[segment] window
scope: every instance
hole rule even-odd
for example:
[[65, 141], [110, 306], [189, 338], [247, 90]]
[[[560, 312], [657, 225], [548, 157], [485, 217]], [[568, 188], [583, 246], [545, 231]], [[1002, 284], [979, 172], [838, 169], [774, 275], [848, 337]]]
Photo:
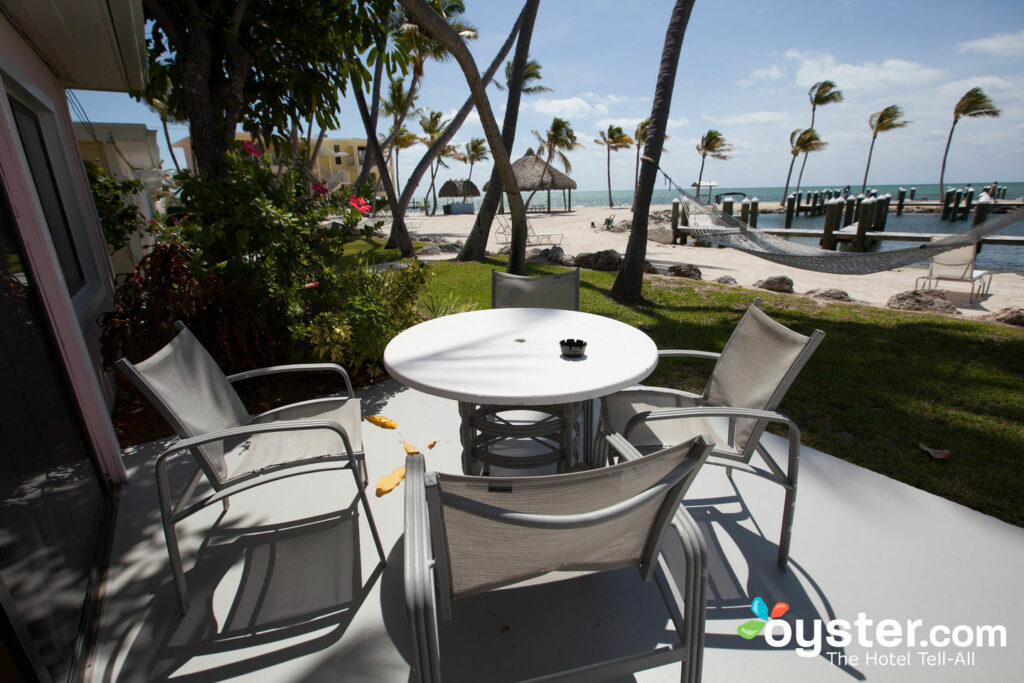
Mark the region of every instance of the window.
[[341, 145], [339, 144], [334, 144], [333, 146], [333, 150], [335, 154], [339, 154], [341, 151]]
[[336, 165], [342, 165], [342, 156], [335, 156], [334, 160]]
[[366, 150], [365, 147], [359, 147], [358, 150], [358, 161], [359, 165], [364, 163], [365, 153]]
[[10, 102], [21, 142], [30, 167], [36, 189], [46, 220], [68, 291], [73, 296], [85, 286], [85, 277], [49, 158], [38, 116], [11, 97]]

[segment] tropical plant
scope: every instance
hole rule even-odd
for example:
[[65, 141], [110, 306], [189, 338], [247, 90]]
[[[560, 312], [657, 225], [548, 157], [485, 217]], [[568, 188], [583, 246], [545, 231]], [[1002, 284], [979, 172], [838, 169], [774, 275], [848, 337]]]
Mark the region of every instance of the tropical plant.
[[796, 129], [792, 131], [790, 137], [791, 159], [782, 200], [780, 204], [784, 205], [789, 194], [788, 189], [794, 164], [797, 157], [802, 153], [808, 153], [823, 150], [828, 144], [821, 140], [816, 131], [812, 128], [806, 129]]
[[[703, 171], [707, 156], [721, 160], [726, 160], [730, 158], [728, 154], [733, 149], [724, 136], [718, 131], [710, 128], [704, 135], [696, 146], [696, 150], [702, 159], [697, 185], [697, 189], [696, 193], [699, 201]], [[709, 202], [711, 192], [709, 187]]]
[[[841, 91], [838, 90], [836, 84], [832, 81], [826, 80], [814, 83], [808, 91], [808, 97], [812, 107], [812, 115], [810, 128], [815, 129], [815, 117], [817, 107], [842, 102], [844, 98]], [[802, 181], [802, 177], [809, 153], [805, 153], [799, 174], [795, 192], [799, 193]]]
[[609, 208], [614, 206], [612, 198], [611, 186], [610, 163], [610, 156], [612, 151], [616, 151], [627, 148], [633, 144], [632, 138], [626, 134], [621, 127], [609, 123], [608, 130], [599, 132], [599, 139], [594, 139], [595, 143], [606, 147], [607, 159], [606, 165], [607, 171]]
[[[526, 95], [538, 94], [544, 92], [552, 92], [551, 88], [539, 84], [538, 81], [542, 80], [541, 69], [541, 65], [536, 60], [530, 59], [526, 64], [523, 80], [522, 93]], [[505, 91], [512, 79], [513, 67], [513, 62], [510, 60], [505, 63], [505, 86], [496, 80], [492, 82], [498, 90]]]
[[85, 161], [86, 170], [94, 200], [108, 250], [110, 254], [127, 245], [132, 234], [136, 232], [145, 232], [148, 226], [135, 205], [129, 201], [130, 196], [142, 191], [142, 183], [138, 180], [118, 180], [104, 172], [98, 164], [90, 161]]
[[420, 138], [403, 126], [396, 134], [388, 134], [392, 141], [392, 155], [396, 192], [399, 191], [399, 154], [400, 150], [408, 149], [421, 142]]
[[872, 131], [872, 135], [861, 193], [866, 190], [867, 180], [875, 141], [879, 133], [904, 127], [913, 122], [903, 120], [903, 110], [897, 105], [890, 105], [882, 110], [873, 114], [869, 118], [869, 125]]
[[470, 167], [468, 180], [471, 181], [474, 163], [490, 160], [489, 151], [486, 142], [483, 138], [477, 138], [475, 137], [465, 144], [464, 153], [465, 162], [469, 164]]
[[421, 319], [425, 321], [450, 315], [476, 310], [478, 306], [475, 302], [463, 299], [451, 290], [440, 294], [435, 294], [421, 297], [417, 307], [417, 312]]
[[623, 263], [610, 292], [611, 296], [619, 301], [632, 302], [641, 299], [645, 263], [649, 209], [664, 142], [681, 47], [695, 0], [677, 0], [669, 17], [654, 94], [648, 136], [643, 155], [644, 164], [642, 168], [635, 198], [632, 224]]
[[[572, 172], [572, 165], [565, 153], [582, 147], [578, 142], [576, 135], [569, 122], [558, 117], [554, 117], [550, 127], [543, 135], [534, 129], [532, 132], [538, 142], [537, 155], [544, 157], [544, 168], [541, 175], [541, 184], [543, 184], [545, 175], [549, 173], [551, 161], [556, 158], [567, 174]], [[527, 207], [536, 193], [536, 188], [524, 202]]]
[[941, 196], [944, 191], [944, 176], [949, 148], [955, 127], [960, 119], [965, 117], [970, 118], [985, 117], [998, 118], [1002, 112], [994, 104], [992, 100], [986, 95], [980, 87], [974, 87], [962, 96], [954, 108], [953, 120], [945, 148], [940, 174], [939, 192]]

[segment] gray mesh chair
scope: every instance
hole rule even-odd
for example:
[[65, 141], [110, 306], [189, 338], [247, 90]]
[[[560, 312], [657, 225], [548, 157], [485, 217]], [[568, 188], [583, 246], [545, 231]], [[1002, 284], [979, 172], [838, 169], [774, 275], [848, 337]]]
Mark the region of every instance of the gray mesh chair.
[[580, 290], [580, 277], [579, 268], [571, 271], [541, 276], [523, 276], [492, 270], [492, 287], [491, 308], [525, 307], [570, 310], [579, 310]]
[[[705, 435], [644, 457], [619, 435], [608, 435], [607, 439], [625, 461], [615, 466], [586, 471], [535, 477], [476, 477], [426, 472], [422, 454], [408, 459], [405, 496], [404, 579], [407, 613], [411, 630], [413, 678], [425, 683], [442, 680], [439, 622], [452, 620], [452, 601], [512, 586], [526, 592], [513, 598], [518, 603], [528, 599], [529, 587], [515, 585], [557, 572], [604, 572], [636, 566], [643, 582], [655, 578], [680, 640], [649, 652], [617, 657], [550, 675], [583, 681], [617, 676], [682, 660], [682, 681], [699, 681], [702, 663], [707, 582], [706, 551], [702, 534], [680, 501], [713, 446]], [[537, 606], [552, 616], [551, 629], [561, 610], [548, 602]], [[673, 560], [671, 565], [661, 551], [668, 540], [672, 542]], [[674, 553], [681, 553], [683, 568]]]
[[[600, 429], [620, 433], [641, 452], [652, 452], [671, 444], [685, 442], [696, 434], [711, 433], [717, 443], [707, 463], [725, 467], [730, 478], [734, 469], [761, 476], [784, 487], [786, 491], [778, 558], [778, 566], [785, 570], [788, 559], [797, 485], [800, 431], [793, 421], [775, 411], [787, 391], [825, 335], [818, 329], [810, 337], [797, 333], [774, 321], [759, 308], [760, 300], [756, 299], [744, 314], [721, 353], [677, 350], [658, 351], [661, 358], [684, 357], [713, 359], [717, 362], [701, 395], [678, 390], [643, 386], [630, 387], [602, 399]], [[759, 443], [769, 422], [783, 423], [788, 428], [789, 449], [787, 466], [784, 471]], [[710, 418], [727, 418], [727, 427], [723, 433]], [[750, 464], [756, 451], [767, 469]]]
[[[571, 466], [579, 410], [577, 405], [517, 407], [460, 403], [460, 413], [462, 417], [463, 471], [467, 474], [489, 473], [492, 466], [513, 469], [539, 469], [555, 464], [563, 470]], [[580, 275], [578, 270], [541, 276], [521, 276], [492, 270], [492, 308], [515, 308], [522, 307], [579, 310]]]
[[[164, 347], [144, 361], [134, 364], [123, 358], [115, 364], [159, 411], [181, 438], [160, 454], [156, 462], [157, 485], [166, 542], [182, 613], [187, 609], [187, 591], [174, 524], [218, 501], [227, 509], [229, 495], [290, 476], [340, 469], [351, 469], [380, 559], [384, 563], [384, 553], [365, 493], [366, 472], [362, 448], [360, 402], [355, 396], [346, 370], [332, 363], [278, 366], [245, 372], [226, 377], [208, 352], [181, 322], [175, 323], [179, 333]], [[250, 415], [230, 383], [263, 375], [312, 370], [338, 372], [346, 383], [347, 395], [298, 402], [256, 415]], [[199, 466], [175, 505], [167, 470], [172, 456], [188, 452]], [[213, 491], [193, 501], [196, 488], [204, 477]]]
[[977, 245], [967, 245], [938, 254], [932, 257], [930, 261], [928, 274], [917, 278], [915, 284], [915, 288], [920, 288], [930, 289], [937, 286], [940, 281], [969, 282], [971, 286], [970, 299], [972, 303], [977, 299], [987, 294], [991, 285], [992, 273], [987, 271], [974, 270], [977, 250]]

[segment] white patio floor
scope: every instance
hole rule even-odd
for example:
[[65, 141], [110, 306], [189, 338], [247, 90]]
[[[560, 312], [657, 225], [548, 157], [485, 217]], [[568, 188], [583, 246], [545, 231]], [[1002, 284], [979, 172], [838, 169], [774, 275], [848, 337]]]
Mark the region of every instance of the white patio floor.
[[[736, 474], [733, 485], [719, 468], [704, 468], [685, 503], [706, 533], [712, 554], [704, 681], [1020, 681], [1024, 661], [1024, 613], [1019, 580], [1024, 562], [1024, 530], [804, 447], [790, 567], [784, 574], [774, 566], [783, 490], [757, 478]], [[358, 513], [352, 476], [343, 472], [296, 477], [237, 495], [224, 517], [215, 505], [179, 527], [192, 604], [186, 617], [179, 618], [156, 503], [153, 462], [161, 444], [149, 444], [124, 453], [132, 480], [123, 492], [90, 681], [409, 681], [402, 573], [403, 489], [370, 500], [390, 562], [379, 568], [364, 516]], [[647, 646], [662, 640], [671, 625], [634, 586], [634, 574], [617, 573], [600, 580], [584, 579], [560, 590], [559, 597], [578, 596], [581, 624], [545, 646], [529, 639], [548, 619], [544, 589], [528, 597], [509, 591], [496, 602], [467, 604], [461, 614], [481, 616], [483, 624], [451, 631], [443, 640], [447, 680], [489, 680], [513, 677], [550, 658], [580, 656], [621, 643]], [[362, 393], [364, 415], [381, 413], [399, 422], [397, 432], [363, 424], [370, 484], [403, 464], [402, 437], [422, 449], [432, 469], [459, 471], [458, 413], [454, 403], [386, 382]], [[791, 606], [782, 618], [811, 641], [814, 627], [833, 619], [872, 619], [866, 635], [876, 641], [875, 627], [881, 620], [922, 621], [911, 641], [885, 647], [856, 637], [844, 648], [824, 646], [818, 655], [801, 656], [795, 642], [784, 648], [770, 647], [763, 635], [747, 641], [736, 634], [738, 625], [755, 618], [749, 606], [754, 597]], [[1005, 627], [1005, 646], [920, 644], [933, 627], [947, 627], [961, 644], [981, 625]], [[677, 665], [635, 674], [639, 681], [678, 680]], [[772, 448], [784, 453], [785, 441], [771, 436]]]

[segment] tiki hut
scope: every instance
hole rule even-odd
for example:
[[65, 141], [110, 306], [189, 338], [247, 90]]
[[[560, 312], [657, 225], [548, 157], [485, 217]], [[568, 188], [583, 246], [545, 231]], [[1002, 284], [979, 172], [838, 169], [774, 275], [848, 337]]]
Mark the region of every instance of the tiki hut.
[[464, 199], [467, 197], [475, 197], [480, 195], [480, 190], [469, 180], [449, 180], [443, 184], [438, 192], [438, 196], [443, 198], [450, 197], [460, 197]]
[[[520, 192], [531, 192], [542, 190], [547, 191], [547, 211], [551, 212], [550, 190], [568, 190], [568, 201], [563, 203], [566, 208], [571, 210], [571, 190], [577, 187], [575, 181], [551, 165], [546, 166], [544, 160], [538, 157], [532, 149], [528, 149], [523, 157], [514, 162], [512, 166]], [[487, 184], [483, 188], [487, 190]]]

